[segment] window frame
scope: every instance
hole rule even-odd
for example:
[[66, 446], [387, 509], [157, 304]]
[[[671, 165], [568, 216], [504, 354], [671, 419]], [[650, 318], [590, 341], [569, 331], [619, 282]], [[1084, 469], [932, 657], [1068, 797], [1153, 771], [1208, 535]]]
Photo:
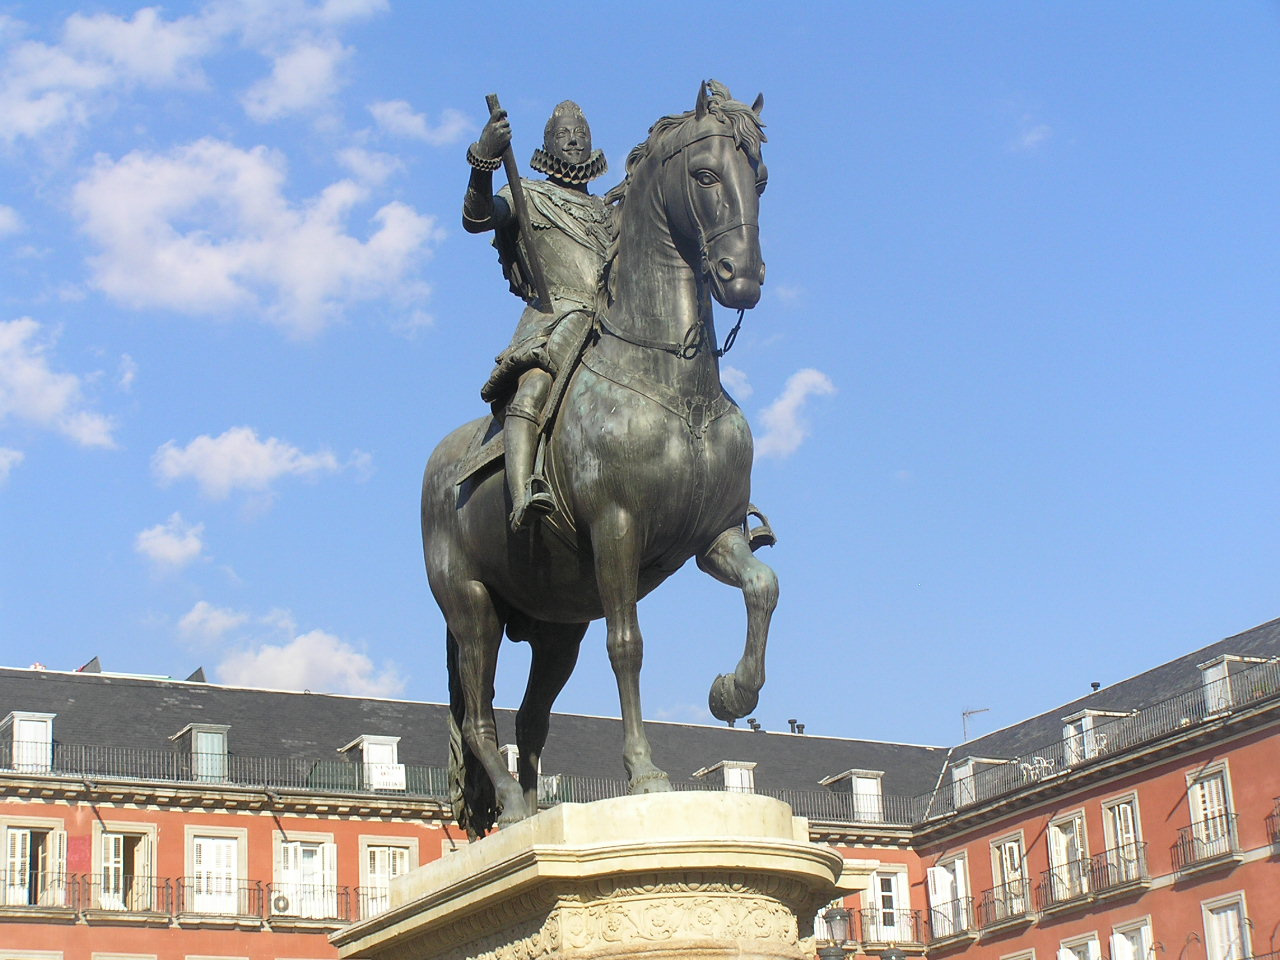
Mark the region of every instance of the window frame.
[[[1086, 816], [1083, 807], [1051, 819], [1046, 829], [1046, 838], [1051, 889], [1055, 903], [1074, 899], [1092, 891], [1087, 866], [1090, 857]], [[1075, 859], [1059, 860], [1059, 848], [1055, 832], [1068, 823], [1076, 824], [1076, 837], [1078, 855]], [[1060, 897], [1056, 888], [1060, 882], [1065, 884], [1071, 892]], [[1064, 875], [1066, 880], [1059, 880]]]
[[[959, 935], [968, 932], [972, 926], [972, 920], [965, 908], [965, 901], [972, 897], [966, 851], [962, 851], [938, 860], [935, 865], [926, 869], [926, 887], [929, 906], [930, 929], [935, 937], [942, 938]], [[934, 895], [935, 881], [938, 872], [944, 872], [953, 878], [952, 899], [935, 903]], [[940, 916], [944, 922], [935, 925], [934, 916]], [[949, 913], [938, 908], [951, 906]], [[938, 927], [942, 927], [944, 932], [939, 932]]]
[[[90, 835], [92, 876], [100, 882], [94, 886], [95, 909], [110, 910], [114, 912], [144, 912], [155, 909], [154, 898], [155, 889], [158, 833], [158, 824], [138, 821], [121, 821], [94, 819]], [[135, 905], [129, 907], [123, 899], [120, 906], [104, 906], [107, 885], [105, 874], [107, 867], [104, 855], [104, 840], [107, 835], [116, 835], [140, 837], [143, 841], [143, 855], [146, 871], [138, 872], [136, 860], [134, 873], [121, 875], [132, 877], [135, 882], [140, 879], [148, 885], [144, 893], [134, 898], [127, 892], [123, 894]]]
[[[200, 839], [230, 839], [236, 841], [236, 861], [231, 880], [237, 909], [240, 905], [241, 890], [248, 878], [248, 828], [198, 824], [184, 824], [184, 886], [194, 887], [196, 875], [195, 864], [195, 840]], [[221, 916], [226, 914], [195, 909], [196, 892], [192, 889], [191, 902], [182, 902], [183, 912], [187, 914]], [[231, 915], [240, 915], [238, 910]]]
[[1127, 933], [1134, 930], [1140, 930], [1143, 947], [1141, 955], [1130, 958], [1128, 960], [1148, 960], [1152, 957], [1155, 941], [1151, 914], [1125, 922], [1113, 924], [1110, 945], [1111, 956], [1112, 960], [1121, 960], [1116, 949], [1117, 938], [1123, 937]]
[[[68, 833], [65, 818], [44, 817], [0, 816], [0, 855], [6, 882], [0, 886], [0, 906], [32, 906], [65, 907], [67, 903], [67, 841]], [[38, 873], [30, 868], [32, 843], [28, 842], [26, 877], [21, 885], [13, 883], [9, 868], [11, 831], [46, 834], [46, 843], [52, 844], [52, 857], [54, 869], [38, 871], [42, 883], [35, 904], [31, 900], [30, 878]], [[20, 901], [11, 892], [18, 889], [27, 890]], [[42, 855], [49, 857], [51, 852], [46, 848]]]
[[1210, 921], [1211, 914], [1214, 910], [1229, 906], [1238, 906], [1240, 919], [1239, 930], [1241, 935], [1239, 958], [1249, 958], [1253, 956], [1251, 940], [1251, 927], [1244, 890], [1239, 890], [1232, 893], [1212, 898], [1201, 902], [1203, 928], [1205, 937], [1204, 942], [1206, 960], [1223, 960], [1223, 957], [1216, 957], [1210, 952], [1212, 947], [1216, 945], [1216, 931]]

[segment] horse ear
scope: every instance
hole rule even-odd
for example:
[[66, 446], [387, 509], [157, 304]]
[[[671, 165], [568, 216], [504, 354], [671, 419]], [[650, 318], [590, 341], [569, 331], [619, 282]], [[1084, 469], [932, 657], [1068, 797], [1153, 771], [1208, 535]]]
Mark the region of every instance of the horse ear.
[[758, 116], [761, 112], [764, 104], [764, 97], [762, 92], [757, 95], [757, 97], [751, 107], [752, 111]]
[[695, 119], [700, 120], [707, 116], [708, 100], [707, 83], [704, 80], [700, 85], [697, 101], [695, 107]]

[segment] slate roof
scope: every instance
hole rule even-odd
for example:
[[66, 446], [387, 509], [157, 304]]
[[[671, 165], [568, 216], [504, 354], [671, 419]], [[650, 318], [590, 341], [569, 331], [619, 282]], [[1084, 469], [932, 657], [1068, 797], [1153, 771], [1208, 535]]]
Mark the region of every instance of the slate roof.
[[[228, 752], [245, 756], [335, 761], [339, 750], [361, 735], [398, 735], [401, 763], [439, 767], [447, 764], [447, 708], [442, 704], [242, 688], [195, 682], [133, 678], [101, 674], [0, 668], [0, 718], [14, 710], [57, 714], [53, 733], [58, 743], [171, 750], [170, 738], [191, 723], [228, 724]], [[724, 760], [756, 762], [755, 783], [762, 789], [822, 790], [821, 779], [852, 769], [883, 770], [885, 794], [914, 796], [932, 788], [946, 748], [663, 722], [645, 722], [656, 760], [676, 779], [689, 779], [694, 772]], [[542, 773], [621, 779], [621, 722], [615, 719], [557, 713], [542, 763]], [[500, 742], [514, 742], [514, 710], [497, 710]]]
[[[59, 743], [170, 750], [170, 738], [192, 722], [228, 724], [228, 751], [243, 756], [323, 761], [338, 759], [337, 751], [361, 735], [399, 735], [399, 761], [411, 765], [444, 766], [447, 761], [447, 708], [442, 704], [231, 687], [199, 682], [136, 678], [107, 674], [0, 668], [0, 718], [14, 710], [56, 713], [55, 738]], [[1029, 755], [1062, 738], [1062, 718], [1086, 709], [1129, 712], [1199, 687], [1199, 665], [1223, 654], [1280, 659], [1280, 619], [1225, 639], [1026, 720], [951, 748], [653, 721], [646, 722], [656, 761], [680, 781], [722, 760], [755, 762], [755, 783], [759, 790], [821, 790], [820, 780], [851, 769], [883, 771], [883, 794], [912, 797], [933, 791], [947, 762], [968, 757], [1012, 758]], [[543, 774], [568, 773], [586, 777], [622, 779], [620, 720], [557, 713], [542, 761]], [[500, 742], [514, 742], [514, 710], [497, 710]]]
[[1063, 736], [1063, 718], [1088, 710], [1126, 712], [1147, 707], [1200, 687], [1203, 678], [1198, 666], [1225, 654], [1268, 659], [1280, 658], [1280, 618], [1198, 649], [1176, 659], [1028, 719], [954, 747], [950, 757], [957, 761], [969, 757], [992, 758], [1012, 758], [1036, 754], [1044, 746], [1061, 740]]

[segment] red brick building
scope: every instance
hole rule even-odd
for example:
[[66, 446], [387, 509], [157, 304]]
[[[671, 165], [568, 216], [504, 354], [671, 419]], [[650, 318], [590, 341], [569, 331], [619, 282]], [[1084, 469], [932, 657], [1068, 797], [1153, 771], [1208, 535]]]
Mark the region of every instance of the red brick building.
[[[656, 757], [691, 787], [769, 792], [809, 818], [814, 839], [879, 864], [866, 894], [848, 903], [852, 923], [841, 945], [850, 956], [902, 952], [980, 960], [1240, 960], [1280, 951], [1280, 624], [1272, 622], [995, 733], [950, 749], [788, 733], [658, 723], [650, 729]], [[0, 960], [79, 960], [333, 957], [327, 933], [384, 908], [390, 879], [465, 842], [450, 825], [444, 770], [446, 715], [441, 705], [257, 690], [101, 673], [0, 669]], [[544, 760], [544, 802], [589, 800], [620, 792], [617, 720], [558, 715]], [[830, 937], [840, 925], [818, 922], [818, 936]], [[512, 731], [511, 713], [500, 711], [500, 730]]]

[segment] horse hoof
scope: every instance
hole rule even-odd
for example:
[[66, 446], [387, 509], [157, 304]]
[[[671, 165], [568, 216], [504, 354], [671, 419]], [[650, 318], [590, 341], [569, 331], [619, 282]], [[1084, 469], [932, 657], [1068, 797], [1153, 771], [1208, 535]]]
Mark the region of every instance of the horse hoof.
[[656, 769], [654, 772], [631, 779], [629, 791], [631, 795], [669, 792], [671, 788], [669, 777], [665, 772]]
[[731, 674], [718, 675], [712, 685], [709, 695], [709, 710], [720, 721], [727, 722], [745, 717], [754, 710], [758, 702], [758, 693], [753, 692], [744, 697], [742, 688], [737, 684], [735, 676]]

